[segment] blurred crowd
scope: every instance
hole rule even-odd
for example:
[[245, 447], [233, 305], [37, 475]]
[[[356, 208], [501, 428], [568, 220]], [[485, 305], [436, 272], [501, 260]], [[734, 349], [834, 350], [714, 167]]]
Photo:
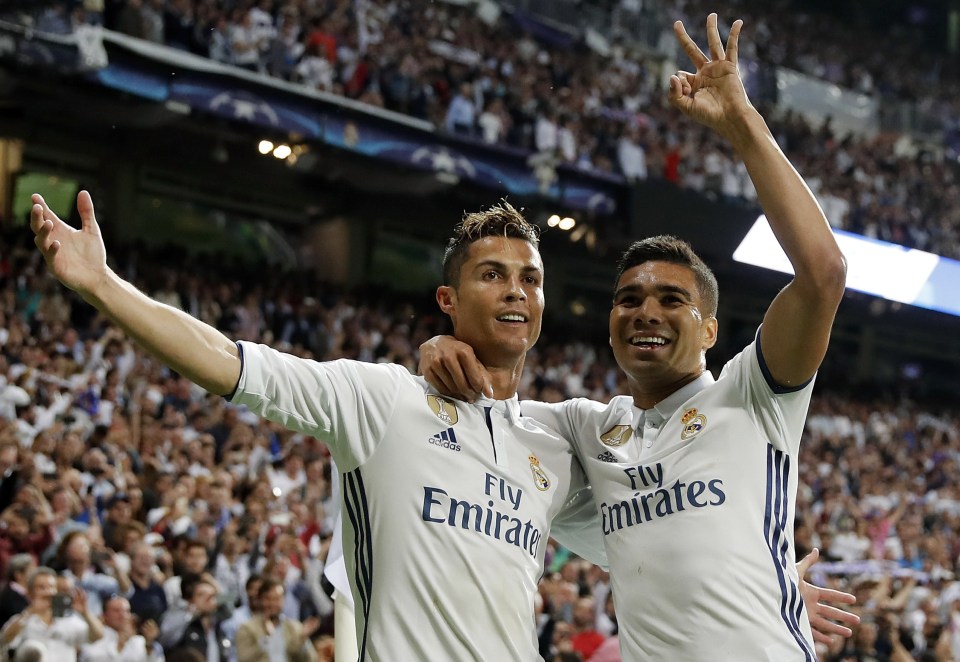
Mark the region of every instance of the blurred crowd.
[[[751, 201], [756, 197], [743, 166], [713, 134], [691, 124], [664, 103], [664, 60], [630, 51], [614, 42], [608, 56], [560, 38], [537, 40], [506, 13], [456, 3], [407, 0], [71, 0], [27, 16], [41, 30], [64, 33], [85, 22], [98, 23], [136, 37], [206, 56], [218, 61], [421, 118], [462, 138], [547, 154], [556, 162], [591, 172], [620, 174], [630, 181], [655, 178], [732, 201]], [[780, 145], [809, 182], [834, 227], [960, 259], [960, 194], [954, 164], [944, 159], [942, 146], [927, 148], [886, 135], [868, 139], [836, 134], [829, 120], [816, 127], [793, 113], [765, 112]], [[746, 20], [741, 56], [767, 65], [784, 65], [867, 94], [912, 98], [950, 125], [955, 120], [960, 88], [905, 24], [896, 35], [872, 33], [817, 14], [801, 13], [788, 1], [776, 12], [769, 4], [742, 0], [735, 11]], [[696, 25], [713, 5], [697, 0], [660, 8], [660, 13]]]
[[[24, 231], [0, 243], [0, 577], [6, 578], [0, 601], [0, 644], [23, 655], [42, 648], [54, 659], [106, 660], [211, 659], [214, 646], [222, 659], [255, 660], [264, 638], [254, 627], [271, 618], [285, 624], [286, 660], [332, 659], [331, 588], [321, 579], [338, 508], [328, 451], [316, 440], [286, 431], [199, 389], [146, 356], [96, 312], [49, 277]], [[818, 582], [857, 593], [863, 621], [853, 638], [821, 649], [821, 660], [960, 660], [960, 480], [960, 411], [937, 411], [902, 398], [869, 401], [816, 395], [803, 444], [796, 536], [798, 556], [819, 547]], [[415, 371], [419, 343], [448, 327], [431, 302], [338, 292], [307, 273], [258, 274], [217, 261], [142, 250], [126, 250], [114, 268], [152, 296], [217, 326], [231, 337], [258, 340], [307, 358], [397, 362]], [[546, 660], [618, 661], [615, 615], [606, 573], [551, 544], [538, 602], [537, 627]], [[565, 337], [562, 342], [541, 342], [528, 357], [520, 397], [554, 400], [582, 396], [603, 400], [627, 390], [606, 347]]]

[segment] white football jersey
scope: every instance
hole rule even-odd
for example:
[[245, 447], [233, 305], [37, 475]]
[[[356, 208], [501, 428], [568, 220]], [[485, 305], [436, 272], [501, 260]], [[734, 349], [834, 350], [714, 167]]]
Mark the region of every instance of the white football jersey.
[[619, 396], [606, 405], [579, 398], [555, 405], [523, 401], [521, 410], [574, 442], [593, 488], [607, 549], [624, 662], [658, 660], [723, 662], [816, 660], [810, 625], [798, 588], [793, 539], [798, 450], [813, 382], [789, 392], [771, 388], [756, 341], [727, 363], [717, 381], [707, 372], [646, 412], [633, 406], [631, 397]]
[[244, 366], [233, 402], [246, 405], [256, 413], [328, 443], [341, 475], [344, 558], [354, 600], [360, 661], [388, 662], [422, 660], [539, 661], [534, 618], [534, 599], [554, 516], [567, 536], [560, 539], [581, 556], [604, 561], [595, 507], [570, 443], [520, 414], [517, 400], [464, 403], [440, 396], [421, 378], [413, 376], [402, 366], [341, 360], [323, 363], [300, 359], [262, 345], [239, 343]]

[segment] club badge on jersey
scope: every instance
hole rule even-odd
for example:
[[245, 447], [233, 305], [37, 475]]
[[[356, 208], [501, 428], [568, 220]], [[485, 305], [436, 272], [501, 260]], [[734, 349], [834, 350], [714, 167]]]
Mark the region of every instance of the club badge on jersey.
[[684, 412], [680, 422], [684, 425], [681, 431], [681, 439], [685, 441], [697, 436], [705, 427], [707, 423], [707, 419], [705, 415], [701, 413], [695, 408], [691, 408]]
[[600, 436], [600, 441], [605, 445], [609, 447], [620, 447], [627, 443], [631, 438], [633, 430], [630, 425], [616, 425], [605, 433]]
[[448, 399], [437, 395], [427, 394], [426, 398], [428, 405], [435, 415], [443, 422], [450, 426], [455, 425], [458, 421], [458, 413], [455, 403]]
[[545, 491], [549, 489], [550, 485], [550, 481], [545, 472], [541, 469], [539, 460], [535, 455], [531, 454], [528, 458], [530, 461], [530, 466], [533, 474], [534, 484], [538, 490]]

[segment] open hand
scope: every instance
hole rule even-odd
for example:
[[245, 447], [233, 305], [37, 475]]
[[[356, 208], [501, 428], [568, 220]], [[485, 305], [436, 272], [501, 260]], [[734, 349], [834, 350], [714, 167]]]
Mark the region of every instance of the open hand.
[[856, 596], [837, 590], [818, 587], [807, 582], [803, 578], [809, 568], [819, 560], [819, 550], [815, 548], [796, 565], [800, 579], [800, 592], [806, 606], [815, 641], [829, 645], [833, 634], [848, 638], [853, 634], [850, 628], [859, 624], [860, 618], [857, 614], [823, 603], [828, 602], [844, 605], [852, 605], [856, 603]]
[[88, 191], [80, 191], [77, 200], [77, 206], [82, 222], [81, 230], [74, 229], [58, 217], [39, 194], [32, 195], [33, 206], [31, 210], [30, 226], [35, 235], [34, 242], [41, 252], [50, 271], [66, 286], [83, 295], [93, 292], [102, 281], [107, 273], [105, 249], [99, 227], [95, 218], [93, 203]]

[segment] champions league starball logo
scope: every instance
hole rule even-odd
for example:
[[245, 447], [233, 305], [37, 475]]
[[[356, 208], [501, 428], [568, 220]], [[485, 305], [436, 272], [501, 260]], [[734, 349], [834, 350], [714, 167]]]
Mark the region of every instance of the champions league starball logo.
[[254, 95], [241, 92], [222, 92], [211, 99], [208, 106], [210, 110], [220, 115], [234, 119], [243, 120], [260, 125], [268, 124], [274, 126], [279, 126], [280, 119], [276, 111], [267, 103]]
[[461, 154], [445, 147], [425, 146], [417, 149], [410, 155], [410, 161], [417, 165], [427, 165], [436, 172], [444, 172], [475, 179], [477, 173], [476, 168], [470, 160]]

